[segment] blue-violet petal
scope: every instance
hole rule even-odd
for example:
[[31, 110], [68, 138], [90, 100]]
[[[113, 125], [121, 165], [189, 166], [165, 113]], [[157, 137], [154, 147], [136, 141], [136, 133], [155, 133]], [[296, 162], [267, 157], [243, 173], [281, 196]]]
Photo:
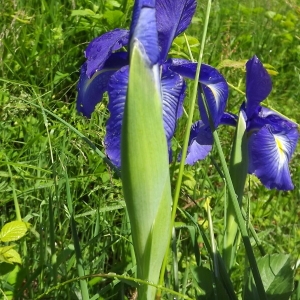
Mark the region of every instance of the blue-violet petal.
[[91, 78], [95, 72], [100, 71], [103, 67], [106, 61], [114, 51], [116, 51], [127, 45], [129, 40], [129, 31], [124, 29], [115, 29], [111, 31], [104, 34], [99, 37], [95, 38], [88, 46], [85, 51], [85, 57], [87, 58], [86, 65], [87, 63], [86, 71], [87, 78]]
[[[203, 91], [205, 95], [208, 105], [213, 121], [214, 126], [217, 127], [220, 123], [222, 116], [226, 106], [228, 95], [228, 86], [226, 81], [222, 75], [214, 68], [205, 64], [201, 65], [199, 82], [201, 83]], [[181, 59], [171, 59], [166, 63], [170, 64], [169, 68], [175, 72], [185, 77], [193, 79], [195, 78], [197, 64]], [[209, 122], [208, 117], [206, 113], [200, 91], [199, 94], [199, 106], [201, 117], [205, 125], [209, 126]]]
[[192, 165], [198, 161], [203, 159], [208, 155], [212, 148], [213, 141], [213, 137], [210, 128], [207, 126], [200, 120], [200, 121], [195, 122], [192, 126], [190, 134], [189, 142], [187, 151], [186, 164]]
[[94, 110], [96, 105], [102, 100], [103, 94], [107, 91], [108, 83], [112, 74], [117, 70], [128, 63], [128, 57], [127, 53], [123, 52], [118, 52], [112, 54], [105, 63], [102, 70], [98, 71], [90, 78], [86, 75], [86, 69], [87, 65], [85, 62], [81, 68], [80, 76], [77, 88], [78, 88], [77, 105], [77, 110], [90, 119], [91, 114]]
[[143, 46], [147, 57], [144, 58], [150, 60], [150, 65], [155, 65], [159, 60], [160, 54], [158, 44], [158, 38], [156, 18], [155, 1], [153, 0], [139, 0], [135, 2], [133, 13], [133, 19], [131, 24], [130, 33], [130, 47], [132, 47], [134, 40], [138, 40]]
[[168, 53], [172, 43], [173, 39], [185, 30], [189, 25], [196, 10], [197, 0], [156, 0], [156, 14], [158, 34], [159, 43], [161, 50], [161, 58], [162, 62], [166, 60]]
[[108, 88], [109, 100], [108, 108], [110, 113], [110, 116], [107, 122], [106, 131], [105, 141], [106, 153], [113, 164], [120, 168], [121, 164], [121, 139], [122, 123], [124, 111], [127, 92], [128, 81], [129, 73], [129, 67], [125, 66], [116, 72], [114, 74], [111, 78]]
[[238, 117], [234, 114], [228, 112], [224, 112], [221, 118], [220, 123], [220, 124], [225, 125], [234, 126], [234, 128], [237, 124], [237, 121]]
[[246, 106], [246, 113], [249, 120], [257, 111], [259, 103], [263, 101], [270, 93], [272, 88], [272, 84], [270, 76], [259, 59], [254, 55], [246, 64], [246, 97], [247, 101]]
[[181, 76], [167, 69], [163, 69], [161, 82], [162, 86], [162, 95], [163, 103], [162, 107], [163, 111], [163, 115], [164, 127], [169, 147], [176, 128], [176, 123], [178, 118], [182, 115], [183, 109], [183, 102], [185, 95], [186, 84]]
[[279, 190], [289, 190], [293, 189], [293, 185], [290, 174], [288, 164], [295, 149], [297, 144], [299, 134], [298, 133], [297, 127], [281, 128], [280, 132], [277, 127], [276, 129], [271, 125], [266, 125], [257, 132], [252, 134], [249, 140], [249, 173], [255, 174], [267, 188], [271, 189], [275, 188]]

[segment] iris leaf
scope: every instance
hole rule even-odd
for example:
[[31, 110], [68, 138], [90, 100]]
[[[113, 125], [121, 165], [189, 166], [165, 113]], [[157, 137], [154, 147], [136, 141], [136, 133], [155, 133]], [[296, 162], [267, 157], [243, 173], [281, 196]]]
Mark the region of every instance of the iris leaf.
[[[123, 190], [131, 225], [133, 242], [137, 261], [137, 269], [138, 277], [157, 284], [162, 261], [168, 244], [171, 216], [171, 193], [169, 171], [168, 149], [163, 125], [162, 110], [162, 103], [159, 76], [159, 70], [157, 64], [151, 68], [142, 44], [136, 38], [132, 44], [128, 90], [123, 121], [121, 150]], [[155, 293], [155, 288], [150, 286], [141, 286], [139, 290], [140, 299], [154, 299]]]

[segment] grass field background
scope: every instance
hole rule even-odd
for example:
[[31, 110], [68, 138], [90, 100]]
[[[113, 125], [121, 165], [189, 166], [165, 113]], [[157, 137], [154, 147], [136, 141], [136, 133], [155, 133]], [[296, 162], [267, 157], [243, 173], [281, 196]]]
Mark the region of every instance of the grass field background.
[[[116, 177], [103, 160], [76, 134], [60, 121], [42, 110], [47, 109], [73, 126], [91, 140], [104, 152], [105, 123], [108, 117], [107, 96], [97, 107], [90, 120], [78, 115], [75, 108], [76, 90], [80, 67], [84, 61], [83, 51], [92, 39], [112, 29], [129, 27], [133, 2], [129, 0], [68, 1], [62, 0], [16, 0], [1, 2], [0, 34], [0, 227], [16, 218], [14, 201], [19, 203], [22, 218], [32, 225], [28, 235], [20, 241], [17, 248], [23, 260], [22, 266], [18, 267], [17, 281], [4, 276], [0, 277], [0, 293], [14, 293], [16, 299], [33, 299], [55, 286], [78, 276], [71, 225], [75, 223], [80, 247], [80, 257], [85, 275], [103, 273], [134, 274], [134, 269], [131, 260], [130, 226], [125, 212], [120, 180]], [[300, 123], [300, 7], [296, 0], [244, 1], [213, 1], [204, 58], [204, 62], [218, 68], [231, 85], [241, 90], [245, 90], [245, 70], [239, 64], [256, 54], [263, 63], [271, 65], [276, 75], [272, 75], [273, 89], [266, 104]], [[295, 263], [299, 259], [300, 239], [300, 153], [298, 147], [290, 166], [295, 189], [289, 192], [271, 191], [264, 188], [256, 178], [250, 176], [246, 194], [251, 204], [251, 221], [263, 243], [267, 253], [290, 253]], [[186, 211], [205, 227], [204, 199], [210, 197], [216, 238], [221, 238], [224, 189], [223, 181], [212, 164], [214, 151], [211, 157], [193, 167], [186, 167], [179, 208]], [[195, 260], [188, 229], [179, 227], [177, 231], [179, 276], [183, 283], [179, 288], [193, 298], [196, 294], [191, 268]], [[134, 289], [121, 281], [96, 277], [88, 279], [90, 297], [94, 299], [126, 299]], [[206, 2], [198, 1], [197, 12], [186, 34], [194, 57], [197, 57], [204, 20]], [[55, 299], [81, 299], [78, 280], [58, 287], [48, 295]], [[190, 56], [183, 34], [174, 41], [170, 56], [186, 58]], [[244, 96], [231, 87], [228, 110], [237, 113]], [[219, 128], [224, 150], [228, 156], [233, 130], [225, 128]], [[242, 264], [233, 275], [236, 292], [241, 290]], [[183, 126], [179, 125], [174, 142], [174, 149], [182, 142]], [[170, 264], [167, 286], [172, 289], [173, 277]], [[178, 222], [189, 222], [180, 210], [177, 218]], [[201, 249], [201, 258], [205, 266], [207, 256], [206, 249]], [[173, 180], [176, 177], [177, 165], [172, 167]], [[242, 245], [240, 251], [242, 257], [244, 251]], [[295, 278], [299, 282], [299, 271]], [[295, 293], [292, 299], [299, 299]]]

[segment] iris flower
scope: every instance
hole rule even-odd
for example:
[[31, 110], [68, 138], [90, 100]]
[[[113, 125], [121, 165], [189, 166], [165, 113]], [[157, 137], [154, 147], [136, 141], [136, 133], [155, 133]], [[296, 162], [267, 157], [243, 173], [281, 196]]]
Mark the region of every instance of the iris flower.
[[[272, 85], [270, 76], [257, 57], [253, 56], [246, 64], [246, 102], [242, 104], [241, 111], [246, 123], [248, 142], [249, 163], [248, 172], [257, 176], [260, 180], [267, 188], [271, 189], [275, 188], [279, 190], [289, 190], [293, 189], [293, 185], [288, 165], [292, 155], [295, 150], [299, 136], [298, 125], [276, 112], [261, 106], [260, 103], [271, 93]], [[208, 126], [203, 123], [199, 123], [194, 124], [189, 146], [189, 156], [195, 156], [195, 149], [201, 149], [202, 152], [208, 154], [207, 148], [212, 145], [212, 135]], [[237, 116], [228, 113], [224, 113], [219, 124], [236, 125]]]
[[[135, 3], [130, 31], [125, 29], [115, 29], [96, 38], [89, 44], [85, 52], [86, 61], [81, 68], [78, 90], [77, 110], [89, 118], [97, 105], [102, 100], [104, 92], [108, 92], [109, 100], [108, 108], [110, 113], [106, 128], [105, 145], [107, 157], [117, 166], [121, 167], [120, 153], [121, 133], [122, 121], [127, 90], [128, 80], [129, 61], [128, 52], [123, 50], [124, 47], [130, 48], [129, 42], [139, 38], [145, 50], [145, 59], [149, 60], [149, 64], [157, 66], [160, 72], [159, 84], [161, 88], [164, 127], [170, 153], [171, 145], [171, 140], [174, 134], [177, 120], [182, 114], [186, 85], [184, 77], [194, 79], [196, 71], [197, 64], [183, 59], [168, 58], [168, 53], [174, 38], [184, 31], [189, 26], [196, 9], [196, 0], [142, 0]], [[209, 103], [210, 110], [213, 114], [216, 127], [219, 123], [225, 108], [228, 95], [228, 86], [222, 75], [215, 68], [202, 63], [199, 81]], [[200, 109], [202, 118], [206, 118], [204, 111]]]

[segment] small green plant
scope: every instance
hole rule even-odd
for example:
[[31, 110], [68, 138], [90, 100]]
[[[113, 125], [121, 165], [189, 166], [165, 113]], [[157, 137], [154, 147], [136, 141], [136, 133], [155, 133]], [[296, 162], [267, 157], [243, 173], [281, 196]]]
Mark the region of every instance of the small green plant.
[[[17, 220], [18, 221], [12, 221], [8, 223], [3, 226], [0, 232], [0, 240], [1, 244], [0, 249], [0, 282], [3, 281], [7, 283], [12, 286], [16, 285], [17, 279], [17, 275], [19, 271], [19, 267], [22, 263], [22, 259], [19, 253], [14, 249], [16, 245], [11, 243], [20, 239], [25, 235], [29, 228], [29, 224], [25, 222]], [[10, 299], [13, 293], [10, 289], [7, 291], [1, 291], [4, 295], [6, 299]], [[2, 243], [4, 244], [2, 247]], [[8, 245], [5, 244], [8, 243]]]
[[[22, 238], [26, 233], [28, 229], [28, 223], [22, 222], [24, 221], [13, 221], [4, 225], [0, 232], [0, 242], [4, 243], [8, 243], [16, 241]], [[11, 245], [1, 246], [0, 249], [0, 263], [4, 262], [9, 263], [16, 263], [21, 264], [22, 260], [18, 252], [14, 249], [15, 245], [13, 244], [9, 244]]]

